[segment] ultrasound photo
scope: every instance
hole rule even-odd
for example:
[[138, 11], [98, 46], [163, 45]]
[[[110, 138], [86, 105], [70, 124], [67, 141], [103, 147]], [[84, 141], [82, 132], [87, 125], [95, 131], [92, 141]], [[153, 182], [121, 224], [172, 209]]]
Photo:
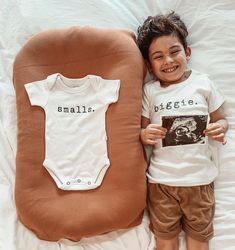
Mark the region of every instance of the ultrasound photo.
[[206, 129], [208, 117], [207, 115], [195, 115], [193, 116], [162, 116], [162, 126], [167, 129], [167, 133], [164, 139], [162, 139], [162, 147], [173, 146], [183, 145], [194, 144], [205, 144], [205, 136], [203, 132]]

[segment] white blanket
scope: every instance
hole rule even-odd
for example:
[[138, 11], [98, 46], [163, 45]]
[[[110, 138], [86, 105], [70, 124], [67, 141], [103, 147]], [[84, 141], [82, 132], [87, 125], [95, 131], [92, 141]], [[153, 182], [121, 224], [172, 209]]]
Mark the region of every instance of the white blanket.
[[[0, 250], [101, 250], [154, 250], [154, 239], [148, 228], [148, 218], [145, 214], [142, 224], [131, 229], [112, 232], [108, 234], [84, 239], [80, 242], [76, 243], [65, 240], [57, 242], [48, 242], [37, 239], [35, 235], [18, 221], [14, 201], [15, 161], [16, 147], [16, 122], [15, 99], [12, 81], [12, 64], [17, 53], [26, 41], [33, 35], [45, 29], [67, 27], [78, 25], [90, 25], [100, 27], [119, 27], [128, 28], [136, 32], [137, 28], [147, 16], [174, 10], [180, 15], [188, 27], [189, 33], [189, 43], [192, 49], [191, 66], [195, 69], [209, 74], [226, 98], [226, 113], [230, 127], [227, 133], [227, 143], [224, 147], [217, 143], [215, 147], [215, 156], [221, 173], [215, 183], [216, 208], [214, 222], [215, 236], [210, 243], [210, 250], [235, 250], [235, 244], [235, 110], [235, 4], [234, 0], [217, 1], [213, 0], [196, 1], [178, 0], [130, 0], [126, 1], [116, 0], [109, 1], [105, 0], [69, 0], [65, 1], [53, 0], [0, 0], [0, 28], [1, 32], [0, 39]], [[185, 243], [181, 234], [181, 250], [185, 250]]]

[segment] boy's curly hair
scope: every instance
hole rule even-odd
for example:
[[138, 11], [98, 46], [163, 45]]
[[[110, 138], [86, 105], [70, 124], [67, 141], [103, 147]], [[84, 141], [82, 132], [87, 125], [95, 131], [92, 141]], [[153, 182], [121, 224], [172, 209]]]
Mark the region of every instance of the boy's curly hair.
[[170, 12], [169, 14], [163, 15], [150, 16], [144, 21], [143, 25], [138, 27], [137, 34], [137, 44], [142, 54], [145, 59], [149, 60], [148, 54], [148, 50], [151, 43], [154, 38], [157, 38], [163, 36], [167, 36], [173, 34], [177, 36], [185, 49], [187, 48], [187, 43], [186, 38], [188, 34], [187, 28], [183, 21], [181, 20], [179, 15], [174, 12]]

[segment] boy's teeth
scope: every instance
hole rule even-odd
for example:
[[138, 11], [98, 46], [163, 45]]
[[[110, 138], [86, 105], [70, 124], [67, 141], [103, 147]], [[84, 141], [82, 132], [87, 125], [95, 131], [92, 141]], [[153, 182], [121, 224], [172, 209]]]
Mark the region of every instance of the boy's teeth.
[[175, 66], [174, 68], [166, 69], [163, 71], [168, 72], [173, 72], [175, 70]]

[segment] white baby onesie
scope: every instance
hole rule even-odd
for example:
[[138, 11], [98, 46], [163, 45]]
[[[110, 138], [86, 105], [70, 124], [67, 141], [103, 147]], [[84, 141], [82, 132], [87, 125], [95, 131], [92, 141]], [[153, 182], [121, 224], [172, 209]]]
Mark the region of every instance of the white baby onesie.
[[46, 118], [45, 127], [45, 159], [43, 164], [50, 174], [60, 189], [69, 190], [83, 190], [94, 189], [101, 185], [102, 181], [110, 163], [107, 153], [107, 139], [105, 127], [105, 116], [108, 106], [118, 100], [118, 96], [120, 85], [120, 80], [106, 80], [94, 75], [87, 75], [86, 77], [77, 79], [69, 79], [58, 73], [46, 77], [45, 80], [38, 81], [26, 84], [25, 87], [32, 105], [40, 106], [44, 109]]

